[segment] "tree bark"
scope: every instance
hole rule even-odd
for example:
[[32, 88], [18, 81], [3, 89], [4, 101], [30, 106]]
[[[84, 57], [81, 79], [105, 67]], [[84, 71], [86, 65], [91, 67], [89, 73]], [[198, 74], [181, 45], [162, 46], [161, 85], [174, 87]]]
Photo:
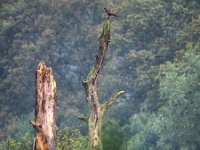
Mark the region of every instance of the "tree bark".
[[103, 66], [104, 59], [107, 51], [108, 49], [108, 45], [110, 41], [110, 31], [111, 27], [109, 19], [107, 19], [103, 26], [103, 30], [99, 39], [99, 51], [97, 55], [96, 56], [96, 60], [95, 64], [91, 69], [87, 77], [83, 82], [84, 87], [86, 92], [86, 99], [88, 103], [89, 109], [90, 115], [89, 113], [88, 121], [89, 135], [88, 133], [89, 139], [89, 149], [92, 150], [102, 150], [101, 135], [102, 121], [104, 114], [105, 110], [107, 110], [115, 101], [117, 97], [123, 93], [125, 91], [121, 91], [115, 94], [107, 101], [103, 104], [100, 104], [98, 98], [96, 90], [96, 85], [97, 81], [100, 71]]
[[55, 119], [56, 93], [56, 81], [55, 83], [54, 77], [52, 73], [52, 69], [46, 67], [44, 62], [40, 61], [42, 62], [39, 62], [38, 67], [36, 73], [36, 92], [35, 113], [35, 121], [30, 121], [33, 126], [35, 130], [34, 146], [34, 150], [56, 150], [56, 126]]

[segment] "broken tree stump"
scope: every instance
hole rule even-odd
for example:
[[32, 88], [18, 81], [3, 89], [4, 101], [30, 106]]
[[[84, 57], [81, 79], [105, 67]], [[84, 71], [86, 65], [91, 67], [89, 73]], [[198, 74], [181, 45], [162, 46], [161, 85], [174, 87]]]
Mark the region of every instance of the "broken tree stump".
[[42, 60], [38, 65], [36, 73], [36, 92], [35, 113], [35, 121], [31, 121], [31, 123], [35, 130], [34, 146], [34, 150], [56, 150], [56, 125], [55, 120], [56, 116], [55, 114], [56, 98], [56, 83], [54, 77], [52, 73], [52, 69], [46, 67], [44, 62]]
[[102, 150], [101, 135], [102, 121], [105, 111], [116, 101], [117, 97], [121, 95], [125, 91], [121, 91], [113, 95], [109, 100], [102, 104], [100, 104], [98, 98], [96, 89], [96, 85], [97, 81], [100, 71], [103, 66], [104, 59], [106, 55], [106, 53], [108, 49], [108, 45], [110, 41], [110, 31], [111, 27], [109, 18], [103, 25], [103, 30], [99, 39], [99, 51], [97, 55], [96, 56], [96, 60], [95, 64], [91, 69], [87, 77], [83, 82], [83, 85], [85, 89], [86, 94], [86, 98], [89, 108], [89, 116], [88, 118], [80, 117], [80, 119], [86, 121], [88, 124], [89, 135], [88, 136], [89, 141], [88, 146], [89, 146], [89, 150]]

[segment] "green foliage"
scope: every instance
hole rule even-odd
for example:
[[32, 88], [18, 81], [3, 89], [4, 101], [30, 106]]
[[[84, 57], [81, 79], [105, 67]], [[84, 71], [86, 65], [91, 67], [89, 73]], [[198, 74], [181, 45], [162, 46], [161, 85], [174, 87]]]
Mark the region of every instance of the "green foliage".
[[[57, 133], [57, 150], [68, 150], [66, 149], [75, 150], [87, 150], [87, 137], [81, 135], [79, 131], [77, 130], [70, 130], [70, 128], [68, 127], [66, 127], [61, 130], [58, 130]], [[23, 131], [19, 131], [12, 137], [8, 137], [4, 140], [0, 142], [0, 150], [7, 150], [5, 149], [14, 150], [32, 150], [33, 142], [33, 134], [31, 134], [28, 132], [24, 133], [25, 129]], [[22, 129], [23, 129], [22, 126], [18, 126]]]
[[198, 107], [199, 109], [200, 104], [198, 99], [199, 95], [199, 73], [198, 71], [200, 66], [199, 59], [199, 47], [200, 49], [199, 42], [193, 46], [190, 44], [187, 45], [184, 56], [182, 56], [182, 59], [177, 62], [171, 63], [169, 62], [165, 64], [160, 66], [159, 74], [160, 73], [159, 79], [160, 83], [160, 97], [163, 102], [163, 104], [160, 108], [157, 114], [151, 114], [141, 113], [138, 115], [133, 116], [132, 120], [130, 125], [124, 126], [125, 137], [130, 139], [127, 143], [127, 149], [161, 149], [166, 150], [185, 149], [189, 149], [193, 150], [198, 149], [198, 145], [200, 137], [199, 136], [200, 129], [198, 123], [200, 113]]
[[72, 131], [67, 127], [63, 128], [62, 130], [58, 130], [57, 135], [57, 150], [68, 150], [66, 149], [75, 150], [87, 150], [87, 137], [81, 136], [80, 132], [77, 130], [72, 130]]
[[155, 114], [150, 115], [152, 114], [141, 113], [141, 114], [133, 116], [130, 122], [130, 125], [127, 125], [123, 127], [123, 131], [127, 139], [131, 139], [128, 141], [124, 140], [127, 146], [126, 149], [129, 150], [135, 149], [138, 150], [153, 150], [160, 149], [156, 147], [156, 144], [159, 139], [159, 136], [157, 131], [159, 127], [159, 121], [160, 121], [156, 116]]
[[11, 120], [9, 120], [13, 123], [11, 124], [5, 129], [3, 129], [3, 131], [6, 130], [9, 134], [6, 135], [2, 141], [0, 141], [0, 150], [5, 150], [10, 148], [10, 150], [30, 150], [32, 149], [33, 139], [33, 129], [30, 123], [29, 122], [33, 117], [33, 113], [28, 114], [30, 115], [19, 117], [21, 118], [14, 118]]
[[190, 44], [186, 47], [186, 51], [181, 61], [173, 64], [169, 63], [165, 65], [161, 66], [160, 71], [164, 77], [160, 80], [160, 84], [161, 98], [166, 100], [165, 105], [160, 109], [163, 119], [164, 117], [163, 123], [161, 131], [163, 134], [161, 138], [162, 139], [159, 144], [162, 146], [166, 141], [174, 143], [180, 147], [189, 146], [188, 148], [193, 149], [195, 148], [191, 148], [197, 146], [200, 138], [199, 135], [200, 131], [197, 120], [199, 119], [199, 113], [200, 113], [199, 109], [200, 104], [198, 99], [199, 95], [199, 87], [200, 89], [199, 78], [200, 61], [199, 51], [200, 47], [198, 43], [193, 46]]
[[123, 134], [121, 129], [119, 125], [116, 120], [108, 120], [104, 122], [103, 129], [102, 137], [103, 149], [106, 150], [119, 150], [122, 148], [120, 148], [122, 144], [123, 140]]
[[[108, 121], [103, 131], [103, 141], [105, 149], [117, 149], [114, 143], [121, 149], [159, 149], [164, 150], [187, 149], [192, 150], [199, 149], [200, 130], [198, 123], [200, 114], [199, 107], [199, 76], [200, 62], [199, 54], [200, 16], [200, 4], [198, 0], [176, 0], [172, 1], [162, 0], [136, 0], [108, 1], [76, 0], [72, 1], [64, 0], [47, 1], [43, 0], [34, 1], [20, 0], [2, 0], [0, 7], [0, 102], [0, 137], [3, 137], [4, 146], [8, 146], [6, 140], [22, 150], [23, 137], [27, 131], [32, 138], [32, 127], [28, 124], [29, 117], [21, 119], [20, 115], [27, 116], [34, 108], [35, 89], [34, 74], [38, 60], [43, 60], [52, 67], [58, 87], [58, 116], [57, 120], [59, 126], [69, 126], [71, 130], [80, 129], [82, 133], [86, 133], [86, 127], [78, 122], [77, 116], [87, 113], [83, 88], [81, 85], [94, 61], [97, 50], [98, 37], [97, 33], [105, 18], [102, 7], [111, 7], [120, 17], [109, 19], [112, 25], [111, 40], [108, 53], [98, 87], [98, 95], [102, 98], [101, 102], [117, 91], [123, 90], [127, 91], [108, 112]], [[71, 143], [70, 139], [70, 130], [65, 139], [67, 144], [78, 149], [82, 146], [80, 138]], [[112, 140], [112, 134], [117, 135]], [[65, 137], [62, 133], [59, 137]]]
[[0, 143], [0, 150], [7, 150], [5, 149], [12, 150], [32, 150], [32, 145], [33, 140], [28, 132], [26, 132], [23, 136], [17, 139], [8, 137], [6, 140]]

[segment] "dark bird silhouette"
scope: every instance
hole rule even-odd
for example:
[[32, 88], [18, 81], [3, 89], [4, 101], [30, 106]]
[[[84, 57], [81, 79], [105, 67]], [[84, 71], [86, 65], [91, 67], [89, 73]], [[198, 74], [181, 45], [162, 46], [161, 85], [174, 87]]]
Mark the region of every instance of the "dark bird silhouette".
[[104, 9], [105, 13], [106, 12], [109, 17], [112, 16], [113, 16], [117, 17], [116, 12], [115, 14], [112, 10], [105, 8]]

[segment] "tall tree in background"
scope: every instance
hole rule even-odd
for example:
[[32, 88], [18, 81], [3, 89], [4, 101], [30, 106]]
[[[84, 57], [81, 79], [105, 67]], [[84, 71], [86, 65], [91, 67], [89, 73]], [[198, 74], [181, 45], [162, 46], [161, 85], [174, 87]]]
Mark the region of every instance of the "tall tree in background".
[[36, 74], [36, 94], [35, 115], [35, 121], [31, 121], [31, 123], [35, 129], [36, 131], [34, 145], [34, 150], [55, 150], [56, 148], [56, 130], [55, 117], [56, 93], [56, 83], [53, 76], [51, 68], [47, 68], [44, 63], [45, 62], [40, 62], [37, 69]]
[[105, 56], [108, 49], [108, 44], [110, 41], [110, 33], [111, 27], [109, 17], [108, 20], [104, 23], [103, 28], [99, 41], [99, 51], [97, 55], [96, 56], [96, 60], [95, 64], [91, 69], [87, 77], [83, 82], [84, 87], [86, 92], [86, 97], [88, 104], [89, 108], [89, 112], [90, 112], [88, 120], [84, 119], [88, 122], [89, 132], [89, 149], [92, 150], [101, 150], [102, 148], [101, 140], [101, 136], [102, 120], [105, 112], [115, 101], [117, 97], [123, 93], [125, 91], [121, 91], [113, 95], [109, 100], [102, 104], [100, 104], [98, 98], [96, 89], [96, 85], [99, 74], [101, 69], [102, 69]]

